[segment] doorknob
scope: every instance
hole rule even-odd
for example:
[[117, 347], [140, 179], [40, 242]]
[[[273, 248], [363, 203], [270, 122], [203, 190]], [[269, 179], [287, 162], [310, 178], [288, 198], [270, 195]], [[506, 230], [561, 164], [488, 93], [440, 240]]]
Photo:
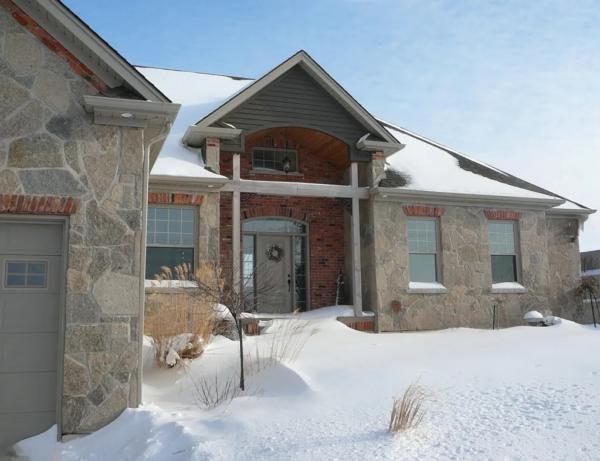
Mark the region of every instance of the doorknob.
[[291, 291], [291, 276], [289, 273], [287, 276], [288, 291]]

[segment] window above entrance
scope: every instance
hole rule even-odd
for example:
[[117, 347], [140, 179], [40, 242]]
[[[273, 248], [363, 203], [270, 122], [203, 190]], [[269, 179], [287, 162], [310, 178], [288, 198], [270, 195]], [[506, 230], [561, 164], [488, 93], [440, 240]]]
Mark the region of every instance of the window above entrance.
[[252, 158], [253, 169], [258, 170], [263, 170], [281, 172], [285, 172], [284, 166], [284, 162], [289, 161], [289, 173], [298, 172], [298, 156], [296, 151], [283, 149], [261, 148], [253, 149], [253, 160]]
[[300, 234], [304, 234], [307, 232], [306, 228], [306, 224], [293, 220], [282, 218], [263, 218], [259, 219], [255, 219], [246, 221], [243, 224], [243, 231], [246, 233], [250, 232], [265, 233], [279, 233]]

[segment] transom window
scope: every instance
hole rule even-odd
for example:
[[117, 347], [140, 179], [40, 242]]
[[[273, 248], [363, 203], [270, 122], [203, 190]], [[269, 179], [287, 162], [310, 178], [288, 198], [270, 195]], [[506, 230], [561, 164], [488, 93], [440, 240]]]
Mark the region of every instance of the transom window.
[[165, 207], [149, 206], [148, 211], [148, 220], [146, 258], [146, 279], [154, 279], [158, 275], [163, 273], [162, 265], [168, 267], [173, 271], [176, 266], [184, 263], [192, 265], [190, 269], [194, 269], [195, 226], [196, 214], [195, 210], [191, 208]]
[[515, 230], [515, 224], [512, 222], [490, 222], [488, 225], [489, 229], [490, 247], [492, 274], [492, 283], [518, 282], [517, 261], [517, 254]]
[[297, 152], [292, 150], [259, 148], [261, 149], [253, 149], [253, 169], [261, 169], [282, 172], [284, 172], [283, 162], [286, 156], [290, 161], [289, 172], [298, 172]]
[[10, 288], [46, 288], [47, 270], [47, 263], [45, 262], [8, 261], [6, 267], [6, 274], [5, 287]]
[[409, 263], [410, 281], [415, 282], [434, 283], [439, 281], [438, 260], [438, 249], [437, 224], [435, 218], [431, 219], [419, 218], [409, 218], [407, 223], [408, 231], [409, 255]]
[[302, 234], [306, 233], [306, 224], [296, 221], [280, 218], [265, 218], [261, 219], [256, 219], [243, 222], [243, 232], [278, 233], [300, 233]]

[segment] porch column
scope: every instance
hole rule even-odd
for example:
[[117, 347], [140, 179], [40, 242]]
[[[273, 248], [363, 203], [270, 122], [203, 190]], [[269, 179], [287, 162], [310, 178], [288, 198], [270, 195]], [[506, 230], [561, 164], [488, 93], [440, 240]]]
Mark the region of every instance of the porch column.
[[[240, 205], [240, 191], [238, 189], [233, 191], [233, 195], [232, 226], [233, 226], [232, 235], [233, 242], [232, 243], [233, 252], [232, 265], [234, 289], [238, 294], [241, 286], [241, 252], [240, 248], [241, 234]], [[233, 158], [233, 181], [240, 181], [240, 153], [234, 153]]]
[[[359, 205], [359, 197], [352, 197], [351, 229], [352, 257], [353, 276], [353, 302], [354, 312], [356, 316], [362, 316], [362, 295], [361, 256], [360, 228]], [[358, 166], [357, 162], [351, 162], [351, 187], [358, 188]]]

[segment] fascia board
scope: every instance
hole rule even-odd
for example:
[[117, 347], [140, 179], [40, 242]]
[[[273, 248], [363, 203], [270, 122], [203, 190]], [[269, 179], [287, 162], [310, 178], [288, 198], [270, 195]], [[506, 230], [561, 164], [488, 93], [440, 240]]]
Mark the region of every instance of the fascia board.
[[150, 174], [149, 185], [151, 191], [184, 191], [188, 193], [197, 192], [201, 190], [205, 192], [216, 192], [230, 181], [226, 177], [220, 178], [204, 178], [182, 177], [178, 177], [162, 175], [156, 175]]
[[509, 208], [535, 210], [547, 210], [565, 203], [565, 200], [551, 198], [545, 199], [518, 197], [487, 195], [422, 191], [407, 189], [376, 187], [371, 189], [371, 195], [375, 200], [443, 205], [486, 207]]
[[194, 136], [198, 135], [203, 138], [212, 137], [216, 137], [222, 139], [236, 139], [240, 137], [242, 130], [233, 128], [225, 128], [205, 126], [191, 125], [187, 129], [182, 139], [182, 142], [187, 145], [191, 142]]
[[300, 65], [333, 97], [347, 110], [373, 132], [390, 143], [396, 144], [397, 140], [367, 111], [355, 100], [305, 52], [301, 51], [293, 56], [265, 75], [258, 79], [220, 107], [198, 122], [198, 126], [210, 126], [265, 88], [296, 65]]
[[550, 209], [546, 211], [546, 217], [551, 217], [562, 218], [571, 217], [575, 218], [583, 216], [587, 217], [597, 212], [597, 210], [589, 209]]
[[298, 63], [300, 59], [300, 54], [298, 53], [262, 77], [256, 80], [231, 99], [226, 102], [221, 106], [209, 114], [203, 119], [198, 122], [197, 126], [210, 126], [226, 115], [232, 110], [239, 106], [266, 87]]
[[407, 145], [397, 142], [387, 142], [364, 140], [360, 140], [356, 145], [359, 150], [364, 151], [379, 151], [383, 152], [386, 157], [398, 152], [403, 149]]

